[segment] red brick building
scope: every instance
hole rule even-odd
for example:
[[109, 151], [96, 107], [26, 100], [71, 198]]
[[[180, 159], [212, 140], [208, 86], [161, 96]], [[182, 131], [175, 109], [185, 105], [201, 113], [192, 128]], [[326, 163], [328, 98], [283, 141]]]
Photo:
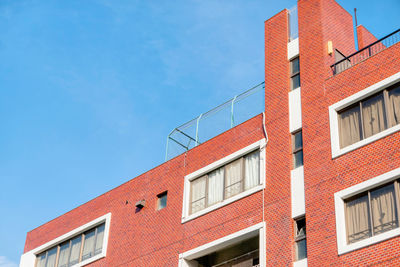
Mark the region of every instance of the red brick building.
[[265, 112], [260, 114], [106, 193], [31, 231], [27, 235], [24, 253], [21, 258], [20, 267], [49, 266], [241, 266], [400, 266], [400, 141], [400, 31], [395, 32], [378, 40], [363, 26], [357, 26], [358, 47], [356, 51], [352, 16], [333, 0], [298, 0], [297, 10], [283, 10], [265, 22]]

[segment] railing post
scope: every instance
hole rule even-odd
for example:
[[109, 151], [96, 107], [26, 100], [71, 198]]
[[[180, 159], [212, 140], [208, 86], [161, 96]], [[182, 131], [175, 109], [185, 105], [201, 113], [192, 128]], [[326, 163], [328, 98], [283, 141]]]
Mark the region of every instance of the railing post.
[[237, 96], [236, 94], [232, 101], [231, 106], [231, 128], [235, 127], [234, 126], [234, 103], [237, 97]]
[[204, 113], [200, 114], [198, 118], [197, 117], [196, 130], [196, 135], [195, 142], [196, 142], [195, 146], [197, 146], [199, 144], [198, 133], [199, 126], [199, 122], [203, 114]]

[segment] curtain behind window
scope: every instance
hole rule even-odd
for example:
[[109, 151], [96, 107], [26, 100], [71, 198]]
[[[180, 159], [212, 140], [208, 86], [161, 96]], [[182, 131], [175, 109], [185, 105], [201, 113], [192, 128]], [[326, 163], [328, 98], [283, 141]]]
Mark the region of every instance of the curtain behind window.
[[395, 199], [395, 195], [394, 184], [391, 184], [376, 190], [371, 191], [371, 201], [372, 215], [374, 228], [374, 234], [381, 233], [393, 229], [397, 227], [397, 217]]
[[61, 245], [60, 248], [59, 258], [58, 267], [66, 267], [68, 265], [69, 247], [70, 243], [68, 240], [68, 242]]
[[342, 148], [352, 144], [361, 140], [361, 136], [360, 117], [360, 109], [358, 105], [352, 108], [345, 111], [341, 112], [339, 116], [340, 146]]
[[245, 157], [245, 190], [246, 190], [258, 185], [260, 183], [259, 178], [259, 151], [257, 151], [250, 154]]
[[348, 244], [362, 239], [368, 238], [371, 234], [371, 230], [369, 221], [368, 202], [368, 196], [367, 195], [353, 200], [346, 203], [346, 218], [347, 224]]
[[84, 246], [82, 256], [82, 260], [84, 260], [89, 258], [93, 256], [94, 247], [95, 241], [95, 229], [94, 229], [90, 231], [86, 233], [85, 232]]
[[218, 202], [222, 201], [223, 197], [223, 190], [224, 174], [224, 170], [223, 168], [219, 168], [208, 175], [208, 205], [211, 205]]
[[383, 95], [384, 94], [380, 94], [376, 96], [366, 100], [362, 102], [362, 110], [364, 133], [364, 138], [371, 136], [380, 132], [386, 129], [386, 125], [384, 112]]
[[71, 253], [69, 262], [69, 266], [71, 266], [79, 262], [80, 251], [81, 245], [81, 236], [80, 236], [73, 239], [72, 238], [71, 245]]
[[226, 173], [225, 190], [225, 198], [228, 198], [241, 192], [242, 184], [242, 159], [239, 159], [227, 165], [226, 165], [225, 169]]
[[100, 254], [102, 250], [103, 240], [104, 234], [105, 224], [98, 226], [97, 230], [97, 234], [95, 248], [95, 255]]
[[46, 267], [54, 267], [56, 263], [56, 259], [58, 247], [57, 246], [52, 249], [48, 251], [47, 258], [47, 262]]
[[37, 265], [35, 266], [40, 267], [45, 267], [46, 261], [46, 252], [45, 252], [41, 254], [37, 257], [38, 261], [37, 259]]
[[191, 190], [191, 213], [204, 209], [206, 205], [205, 199], [206, 195], [206, 177], [208, 176], [204, 176], [196, 179], [190, 183], [192, 187]]
[[400, 87], [399, 87], [389, 91], [389, 113], [391, 124], [391, 126], [396, 126], [394, 125], [400, 124]]

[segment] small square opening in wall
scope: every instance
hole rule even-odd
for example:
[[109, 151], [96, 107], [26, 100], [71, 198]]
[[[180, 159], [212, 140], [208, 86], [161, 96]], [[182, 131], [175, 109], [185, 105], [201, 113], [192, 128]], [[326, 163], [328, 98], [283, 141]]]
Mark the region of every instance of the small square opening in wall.
[[157, 195], [157, 210], [160, 210], [166, 207], [167, 205], [167, 191], [164, 192]]

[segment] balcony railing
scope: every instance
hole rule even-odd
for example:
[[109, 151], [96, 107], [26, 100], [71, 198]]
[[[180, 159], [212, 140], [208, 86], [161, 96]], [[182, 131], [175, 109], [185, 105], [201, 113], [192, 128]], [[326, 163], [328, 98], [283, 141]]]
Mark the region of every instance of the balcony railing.
[[399, 42], [400, 40], [400, 28], [392, 33], [363, 48], [360, 50], [342, 59], [331, 66], [334, 75], [339, 73], [367, 59], [372, 56], [377, 54], [387, 48]]

